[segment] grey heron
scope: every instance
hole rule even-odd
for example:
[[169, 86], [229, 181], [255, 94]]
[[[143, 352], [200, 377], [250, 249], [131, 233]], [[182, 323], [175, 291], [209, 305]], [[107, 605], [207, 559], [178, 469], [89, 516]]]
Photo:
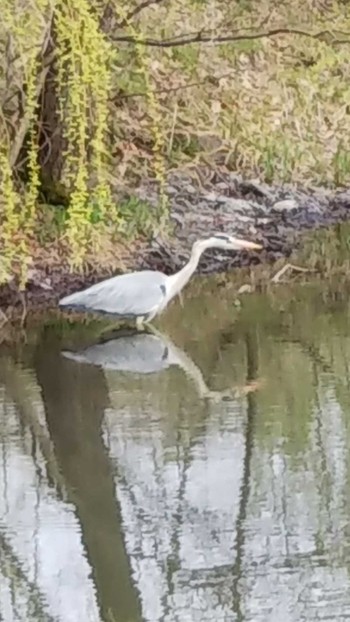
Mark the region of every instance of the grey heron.
[[162, 312], [175, 295], [179, 294], [189, 280], [196, 269], [202, 254], [205, 250], [212, 248], [227, 250], [261, 250], [261, 245], [218, 232], [208, 239], [198, 240], [193, 244], [191, 255], [187, 264], [175, 274], [168, 276], [159, 271], [148, 270], [128, 273], [110, 278], [94, 285], [82, 291], [74, 293], [63, 298], [59, 302], [59, 306], [69, 308], [88, 311], [105, 313], [121, 317], [135, 318], [137, 327], [141, 328], [143, 324], [151, 322], [156, 315]]
[[181, 368], [186, 375], [192, 382], [195, 387], [199, 397], [214, 400], [229, 399], [255, 391], [259, 388], [258, 382], [239, 387], [217, 391], [210, 390], [205, 381], [201, 370], [184, 350], [175, 345], [169, 336], [150, 326], [151, 333], [145, 331], [141, 332], [134, 329], [127, 331], [118, 331], [112, 339], [91, 345], [79, 351], [62, 350], [61, 354], [66, 358], [77, 363], [94, 365], [101, 368], [105, 373], [118, 372], [140, 375], [156, 374], [166, 370], [173, 366]]

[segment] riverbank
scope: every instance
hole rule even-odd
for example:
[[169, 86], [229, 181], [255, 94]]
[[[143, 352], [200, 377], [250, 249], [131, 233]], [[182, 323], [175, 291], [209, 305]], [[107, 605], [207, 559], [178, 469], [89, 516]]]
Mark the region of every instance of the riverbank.
[[[263, 263], [271, 264], [284, 257], [289, 257], [291, 253], [300, 243], [303, 233], [343, 222], [350, 218], [350, 191], [315, 188], [308, 189], [289, 186], [272, 186], [253, 180], [245, 180], [239, 175], [223, 171], [197, 170], [192, 173], [177, 172], [169, 177], [165, 190], [169, 200], [170, 226], [167, 232], [157, 232], [150, 238], [140, 235], [132, 243], [120, 242], [117, 249], [109, 250], [109, 260], [94, 261], [93, 256], [88, 260], [83, 274], [70, 273], [64, 247], [59, 241], [48, 248], [37, 248], [34, 252], [29, 282], [25, 293], [19, 293], [14, 280], [0, 289], [0, 307], [8, 318], [33, 311], [56, 308], [58, 299], [63, 295], [82, 288], [117, 273], [131, 270], [154, 269], [170, 273], [179, 269], [187, 261], [193, 241], [217, 231], [223, 231], [261, 243], [264, 251], [253, 253], [225, 253], [215, 250], [209, 251], [202, 257], [198, 270], [200, 274], [211, 274], [230, 271], [235, 268]], [[154, 183], [148, 182], [139, 187], [134, 193], [140, 200], [147, 201], [151, 210], [156, 209], [159, 201], [158, 192]]]

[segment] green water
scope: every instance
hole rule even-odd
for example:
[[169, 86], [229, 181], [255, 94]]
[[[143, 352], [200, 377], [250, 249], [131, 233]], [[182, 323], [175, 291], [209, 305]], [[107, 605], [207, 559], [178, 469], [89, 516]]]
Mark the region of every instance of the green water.
[[[158, 325], [161, 335], [106, 334], [97, 347], [97, 325], [83, 326], [47, 321], [13, 345], [0, 346], [0, 621], [102, 622], [198, 622], [289, 622], [350, 619], [350, 306], [346, 292], [309, 286], [244, 296], [240, 309], [235, 303], [234, 287], [218, 288], [214, 281], [199, 291], [189, 290], [184, 307], [173, 305]], [[77, 361], [69, 352], [80, 353]]]

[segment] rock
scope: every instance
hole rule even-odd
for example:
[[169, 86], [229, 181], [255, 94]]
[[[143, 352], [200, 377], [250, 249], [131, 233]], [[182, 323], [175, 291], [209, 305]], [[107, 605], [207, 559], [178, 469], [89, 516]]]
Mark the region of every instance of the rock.
[[237, 294], [251, 293], [254, 291], [252, 285], [248, 284], [243, 284], [238, 290]]
[[228, 197], [224, 197], [224, 200], [225, 206], [231, 210], [236, 213], [239, 212], [243, 214], [248, 215], [252, 212], [251, 205], [251, 204], [248, 200], [232, 198]]
[[277, 202], [273, 204], [272, 209], [273, 211], [282, 212], [289, 212], [298, 208], [299, 206], [296, 200], [292, 199], [286, 199], [278, 201]]
[[255, 194], [266, 198], [270, 201], [274, 201], [274, 197], [269, 188], [266, 184], [261, 183], [260, 180], [246, 180], [240, 182], [240, 186], [242, 190], [247, 192], [251, 191]]
[[[218, 201], [219, 198], [217, 193], [213, 192], [209, 192], [211, 193], [207, 193], [201, 197], [201, 198], [205, 200], [205, 201], [214, 202]], [[224, 197], [224, 200], [226, 200], [226, 197]]]

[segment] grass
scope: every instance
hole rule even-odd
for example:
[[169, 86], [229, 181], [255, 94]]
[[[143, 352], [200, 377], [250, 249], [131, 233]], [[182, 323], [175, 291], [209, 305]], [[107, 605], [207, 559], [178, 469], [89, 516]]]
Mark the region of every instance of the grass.
[[[167, 145], [172, 144], [168, 157], [167, 168], [174, 169], [190, 159], [195, 165], [205, 161], [220, 162], [251, 176], [258, 176], [270, 182], [311, 182], [328, 186], [344, 185], [350, 182], [349, 79], [349, 63], [350, 43], [336, 43], [337, 31], [350, 31], [350, 12], [345, 3], [335, 2], [327, 8], [299, 0], [275, 4], [272, 12], [270, 2], [223, 3], [219, 1], [209, 7], [205, 3], [181, 0], [140, 13], [138, 28], [144, 37], [167, 38], [198, 30], [198, 24], [204, 29], [212, 29], [215, 35], [234, 31], [247, 33], [278, 28], [297, 28], [306, 32], [319, 32], [333, 26], [334, 34], [319, 40], [287, 33], [275, 37], [212, 45], [192, 45], [170, 49], [164, 48], [144, 49], [150, 60], [151, 84], [156, 93], [161, 117], [160, 125]], [[132, 94], [139, 87], [130, 80], [127, 87], [130, 106], [126, 113], [125, 138], [131, 140], [131, 135], [147, 111], [147, 98], [132, 99]], [[201, 139], [208, 131], [219, 139], [217, 150], [209, 154], [203, 147]], [[123, 53], [130, 59], [130, 48], [121, 49], [118, 65], [123, 68]], [[178, 108], [174, 125], [174, 107]], [[178, 138], [170, 142], [171, 133]], [[144, 124], [143, 133], [149, 132]], [[264, 27], [256, 27], [263, 21]]]
[[[350, 181], [350, 136], [349, 125], [350, 69], [349, 62], [350, 46], [344, 33], [350, 32], [350, 9], [347, 3], [337, 0], [331, 3], [297, 0], [274, 3], [273, 8], [268, 0], [250, 0], [229, 3], [219, 0], [209, 3], [199, 0], [179, 0], [175, 2], [160, 2], [137, 13], [131, 27], [125, 26], [119, 34], [126, 35], [137, 33], [140, 38], [164, 39], [178, 37], [183, 33], [210, 32], [213, 37], [230, 34], [247, 35], [277, 29], [297, 29], [306, 33], [326, 32], [320, 39], [287, 33], [269, 37], [225, 42], [219, 45], [210, 43], [170, 47], [148, 47], [116, 42], [109, 61], [114, 69], [108, 126], [112, 156], [108, 165], [113, 175], [112, 184], [135, 184], [155, 171], [152, 153], [156, 131], [163, 136], [162, 147], [167, 170], [173, 170], [184, 164], [220, 163], [249, 176], [257, 176], [269, 182], [311, 182], [331, 186], [347, 185]], [[20, 44], [37, 45], [42, 19], [39, 10], [32, 14], [27, 0], [16, 0], [19, 9], [28, 8], [25, 14], [30, 26], [23, 33], [18, 24], [13, 34]], [[10, 86], [0, 77], [0, 102], [16, 88], [16, 82], [25, 83], [25, 76], [18, 73]], [[216, 139], [214, 149], [202, 138], [209, 134]], [[0, 43], [6, 40], [6, 32], [0, 28]], [[128, 10], [137, 3], [124, 1]], [[155, 104], [150, 103], [150, 91], [155, 95]], [[101, 12], [106, 0], [98, 3]], [[9, 72], [15, 70], [10, 61]]]
[[[110, 146], [113, 154], [109, 162], [115, 184], [134, 183], [153, 173], [154, 161], [152, 155], [155, 128], [163, 137], [163, 148], [167, 171], [185, 164], [220, 163], [249, 176], [257, 176], [269, 182], [311, 182], [331, 186], [347, 185], [350, 180], [350, 135], [349, 126], [350, 68], [349, 64], [350, 44], [342, 33], [350, 32], [350, 7], [340, 0], [329, 3], [294, 0], [271, 4], [268, 0], [251, 0], [228, 3], [221, 0], [209, 3], [199, 0], [179, 0], [175, 2], [160, 2], [137, 13], [131, 30], [127, 25], [119, 33], [125, 35], [139, 33], [140, 38], [166, 39], [201, 30], [216, 36], [230, 34], [247, 35], [277, 29], [297, 29], [306, 33], [327, 32], [318, 39], [287, 33], [276, 36], [227, 42], [217, 45], [210, 43], [170, 47], [147, 47], [118, 42], [114, 44], [110, 59], [113, 69], [109, 125]], [[27, 17], [33, 39], [25, 32], [26, 46], [37, 44], [40, 31], [40, 12], [31, 13], [28, 5]], [[5, 100], [8, 89], [15, 89], [15, 83], [8, 85], [0, 78], [0, 101]], [[208, 147], [204, 138], [208, 133], [215, 138], [215, 148]], [[21, 42], [24, 35], [17, 24], [15, 35]], [[16, 6], [27, 7], [27, 0], [16, 0]], [[155, 95], [155, 108], [150, 104], [149, 91]], [[0, 29], [0, 44], [7, 34]], [[19, 83], [24, 82], [24, 76], [15, 74]], [[129, 8], [135, 3], [123, 3]]]

